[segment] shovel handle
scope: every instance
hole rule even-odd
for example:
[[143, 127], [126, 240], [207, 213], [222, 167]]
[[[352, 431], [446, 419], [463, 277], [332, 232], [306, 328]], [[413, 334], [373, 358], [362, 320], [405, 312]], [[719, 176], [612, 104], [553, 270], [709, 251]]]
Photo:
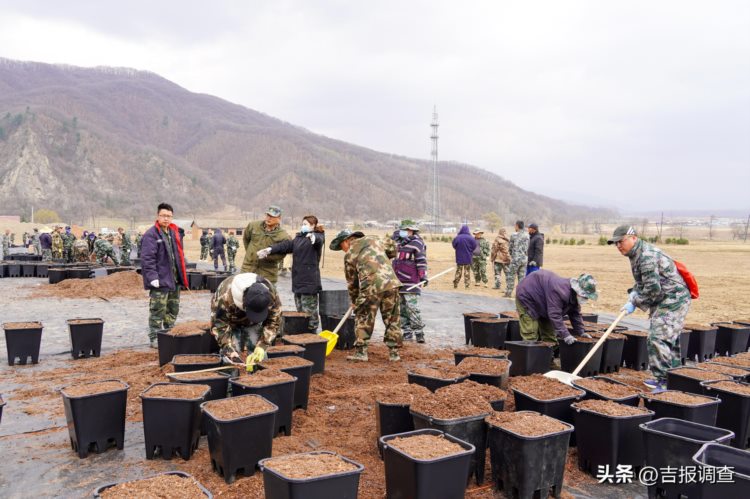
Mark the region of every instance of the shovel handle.
[[171, 375], [189, 374], [209, 372], [218, 371], [225, 369], [233, 369], [241, 367], [245, 367], [245, 364], [239, 364], [233, 363], [230, 365], [226, 365], [218, 367], [204, 369], [192, 371], [178, 372], [172, 373], [168, 373], [168, 376]]
[[[455, 267], [451, 267], [427, 279], [427, 282], [431, 281], [436, 278], [445, 274], [455, 269]], [[420, 287], [424, 285], [424, 281], [421, 282], [413, 285], [406, 289], [405, 291], [410, 291], [415, 288]]]
[[340, 330], [344, 323], [349, 317], [353, 311], [355, 306], [351, 305], [348, 309], [337, 325], [333, 332], [334, 334], [338, 334], [339, 329]]
[[573, 372], [571, 376], [577, 376], [584, 366], [596, 352], [600, 346], [607, 338], [614, 329], [619, 322], [627, 313], [624, 309], [620, 314], [612, 323], [606, 331], [593, 347], [589, 351], [587, 354]]

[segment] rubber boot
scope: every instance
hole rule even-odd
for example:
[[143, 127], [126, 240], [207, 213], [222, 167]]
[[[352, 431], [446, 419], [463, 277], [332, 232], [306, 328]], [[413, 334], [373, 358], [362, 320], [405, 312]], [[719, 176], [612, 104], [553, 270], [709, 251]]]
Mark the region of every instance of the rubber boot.
[[346, 357], [347, 360], [359, 362], [368, 362], [367, 346], [365, 345], [363, 346], [359, 346], [355, 347], [355, 353], [352, 355]]
[[418, 343], [425, 343], [424, 333], [420, 331], [415, 333], [416, 341]]
[[389, 361], [394, 362], [400, 361], [401, 359], [399, 353], [398, 347], [389, 347]]

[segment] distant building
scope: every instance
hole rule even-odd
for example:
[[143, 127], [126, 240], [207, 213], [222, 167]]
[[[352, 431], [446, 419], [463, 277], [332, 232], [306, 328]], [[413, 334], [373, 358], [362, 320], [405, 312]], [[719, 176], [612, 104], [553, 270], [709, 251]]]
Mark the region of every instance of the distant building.
[[185, 227], [187, 238], [188, 228], [191, 229], [191, 234], [189, 237], [194, 240], [199, 240], [203, 230], [208, 230], [212, 231], [219, 228], [225, 235], [230, 231], [235, 231], [233, 232], [240, 237], [243, 233], [248, 221], [235, 219], [231, 220], [207, 219], [191, 220], [187, 229]]

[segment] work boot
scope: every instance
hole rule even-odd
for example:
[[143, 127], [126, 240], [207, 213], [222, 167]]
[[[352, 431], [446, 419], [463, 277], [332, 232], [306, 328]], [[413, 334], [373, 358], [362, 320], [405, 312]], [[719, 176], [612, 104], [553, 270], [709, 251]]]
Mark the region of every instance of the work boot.
[[457, 289], [457, 283], [453, 283], [455, 284], [453, 285], [454, 289]]
[[416, 335], [416, 339], [417, 343], [425, 343], [424, 333], [422, 332], [417, 332]]
[[476, 282], [475, 285], [477, 287], [479, 287], [480, 286], [479, 282]]
[[484, 283], [484, 288], [488, 288], [488, 284], [486, 283]]
[[398, 347], [390, 347], [389, 350], [389, 361], [393, 362], [397, 362], [401, 360], [398, 349]]
[[493, 287], [493, 289], [497, 289], [496, 290], [500, 289], [500, 286], [497, 282]]
[[352, 355], [346, 357], [347, 360], [358, 362], [368, 362], [367, 346], [360, 346], [355, 348], [355, 353]]
[[511, 292], [505, 292], [503, 296], [506, 298], [511, 298]]
[[413, 340], [413, 333], [410, 331], [404, 331], [403, 334], [403, 340], [405, 341], [409, 341]]
[[150, 346], [150, 348], [155, 349], [159, 348], [158, 347], [157, 339], [155, 338], [153, 338], [149, 340]]

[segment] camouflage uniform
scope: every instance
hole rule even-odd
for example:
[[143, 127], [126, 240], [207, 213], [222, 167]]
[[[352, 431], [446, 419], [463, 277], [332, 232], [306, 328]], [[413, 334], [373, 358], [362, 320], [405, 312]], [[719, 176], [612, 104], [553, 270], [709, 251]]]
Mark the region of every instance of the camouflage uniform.
[[136, 250], [137, 254], [137, 258], [140, 258], [141, 256], [142, 235], [140, 232], [136, 235], [135, 242]]
[[395, 350], [402, 343], [402, 334], [400, 326], [399, 288], [401, 284], [393, 270], [390, 259], [396, 257], [396, 247], [392, 239], [388, 238], [384, 241], [375, 236], [367, 236], [351, 240], [351, 245], [345, 256], [344, 267], [350, 299], [354, 307], [355, 319], [356, 348], [361, 352], [365, 352], [373, 330], [377, 312], [379, 308], [385, 327], [384, 342], [391, 350]]
[[506, 296], [510, 296], [514, 289], [515, 285], [516, 275], [519, 284], [525, 276], [527, 264], [528, 256], [529, 236], [527, 231], [521, 229], [510, 236], [509, 246], [510, 258], [511, 258], [509, 270], [506, 274]]
[[647, 344], [650, 370], [658, 382], [666, 382], [666, 371], [671, 368], [680, 366], [680, 334], [691, 303], [690, 293], [682, 277], [677, 270], [673, 260], [660, 249], [639, 239], [627, 255], [630, 261], [632, 273], [635, 280], [633, 304], [642, 310], [649, 312], [650, 322]]
[[174, 291], [154, 289], [150, 289], [149, 314], [149, 340], [152, 342], [157, 339], [157, 332], [161, 330], [167, 330], [173, 327], [179, 312], [180, 298], [180, 286], [178, 285]]
[[209, 238], [207, 232], [202, 232], [200, 239], [200, 245], [201, 249], [200, 256], [200, 260], [202, 261], [207, 259], [209, 251]]
[[239, 242], [236, 238], [234, 234], [230, 234], [227, 244], [227, 257], [229, 261], [229, 271], [233, 273], [236, 269], [235, 264], [235, 260], [238, 248], [239, 248]]
[[131, 262], [130, 261], [130, 256], [132, 249], [132, 243], [129, 233], [125, 232], [122, 234], [121, 255], [121, 264], [129, 266]]
[[296, 310], [299, 312], [304, 312], [310, 314], [310, 319], [309, 324], [310, 332], [316, 332], [319, 326], [319, 298], [318, 294], [309, 294], [295, 293], [294, 295]]
[[[241, 353], [246, 346], [250, 353], [257, 345], [265, 349], [273, 344], [281, 324], [281, 302], [274, 287], [268, 280], [253, 273], [241, 273], [227, 278], [221, 283], [211, 299], [211, 316], [210, 320], [211, 332], [217, 340], [222, 354], [228, 355], [234, 352]], [[243, 291], [256, 282], [263, 284], [270, 291], [271, 297], [268, 316], [262, 324], [251, 324], [241, 305]], [[239, 300], [239, 304], [235, 299], [236, 294]]]
[[89, 253], [87, 240], [81, 239], [74, 241], [72, 250], [74, 262], [89, 262]]
[[40, 255], [42, 254], [40, 240], [40, 236], [39, 232], [34, 232], [33, 236], [32, 237], [32, 244], [34, 248], [35, 254]]
[[98, 238], [94, 244], [94, 249], [97, 262], [101, 264], [105, 263], [107, 257], [111, 258], [115, 265], [119, 265], [119, 261], [110, 242], [102, 238]]
[[57, 230], [52, 233], [52, 255], [53, 259], [63, 259], [64, 243], [62, 236]]
[[478, 239], [477, 238], [478, 246], [478, 255], [476, 252], [472, 257], [472, 263], [471, 265], [475, 281], [475, 285], [479, 285], [480, 281], [487, 285], [488, 281], [486, 267], [486, 260], [490, 253], [490, 243], [483, 237]]
[[9, 253], [10, 241], [10, 237], [8, 234], [1, 236], [2, 240], [2, 253], [4, 258], [8, 258], [7, 257]]
[[495, 280], [494, 289], [500, 289], [500, 281], [501, 275], [504, 271], [507, 282], [510, 264], [509, 241], [505, 228], [500, 228], [498, 234], [493, 242], [490, 259], [493, 263], [494, 269], [494, 276]]
[[72, 233], [66, 232], [61, 235], [63, 242], [63, 259], [69, 263], [73, 261], [73, 255], [72, 250], [73, 244], [77, 238]]

